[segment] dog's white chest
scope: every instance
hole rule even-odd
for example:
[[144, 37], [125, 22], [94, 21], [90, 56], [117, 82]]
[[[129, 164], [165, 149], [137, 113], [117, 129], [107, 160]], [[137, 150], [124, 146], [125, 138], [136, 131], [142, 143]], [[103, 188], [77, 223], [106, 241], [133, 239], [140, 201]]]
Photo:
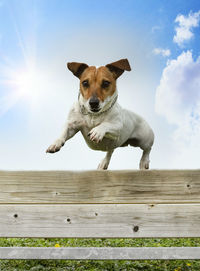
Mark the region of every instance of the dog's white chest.
[[105, 137], [103, 138], [101, 142], [97, 143], [97, 142], [92, 141], [88, 135], [88, 134], [90, 130], [88, 129], [84, 129], [81, 131], [84, 138], [87, 144], [91, 149], [96, 150], [107, 151], [115, 149], [117, 146], [116, 141], [112, 139]]
[[101, 124], [102, 120], [103, 119], [99, 116], [86, 116], [85, 119], [84, 123], [85, 125], [81, 127], [81, 132], [87, 144], [91, 149], [95, 150], [108, 151], [113, 149], [117, 147], [116, 142], [117, 141], [106, 137], [104, 137], [102, 141], [98, 143], [91, 140], [89, 136], [90, 135], [88, 135], [92, 128], [96, 127]]

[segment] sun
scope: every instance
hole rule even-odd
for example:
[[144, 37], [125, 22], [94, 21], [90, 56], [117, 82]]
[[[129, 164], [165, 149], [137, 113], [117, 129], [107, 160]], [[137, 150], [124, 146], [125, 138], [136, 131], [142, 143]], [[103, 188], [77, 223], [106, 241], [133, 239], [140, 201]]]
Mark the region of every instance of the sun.
[[20, 96], [30, 96], [34, 95], [36, 87], [36, 76], [34, 71], [23, 71], [16, 74], [16, 78], [15, 82], [16, 82], [17, 91], [18, 91]]
[[35, 109], [43, 98], [46, 88], [47, 90], [47, 85], [46, 75], [39, 70], [34, 67], [30, 68], [26, 68], [17, 70], [10, 67], [5, 67], [4, 72], [3, 80], [0, 81], [2, 89], [6, 89], [6, 95], [0, 98], [0, 116], [5, 113], [17, 103], [20, 101], [24, 103], [29, 105], [31, 110]]
[[[0, 116], [5, 113], [12, 108], [19, 102], [20, 106], [27, 105], [30, 111], [36, 110], [43, 97], [45, 97], [44, 93], [47, 88], [48, 80], [45, 80], [47, 71], [46, 70], [41, 73], [41, 69], [39, 65], [38, 65], [36, 40], [37, 41], [36, 28], [30, 28], [30, 30], [27, 34], [31, 36], [23, 35], [27, 32], [21, 32], [18, 26], [17, 21], [13, 15], [14, 31], [16, 32], [16, 36], [17, 51], [13, 51], [20, 57], [19, 63], [15, 61], [7, 55], [1, 54], [0, 73]], [[34, 26], [36, 22], [34, 17], [30, 17], [33, 19], [32, 24]]]
[[13, 81], [14, 83], [14, 87], [16, 92], [19, 97], [29, 99], [27, 100], [33, 101], [39, 99], [41, 93], [43, 88], [44, 83], [41, 79], [40, 73], [36, 72], [36, 70], [34, 69], [26, 69], [28, 70], [24, 70], [16, 72], [14, 77], [15, 77]]

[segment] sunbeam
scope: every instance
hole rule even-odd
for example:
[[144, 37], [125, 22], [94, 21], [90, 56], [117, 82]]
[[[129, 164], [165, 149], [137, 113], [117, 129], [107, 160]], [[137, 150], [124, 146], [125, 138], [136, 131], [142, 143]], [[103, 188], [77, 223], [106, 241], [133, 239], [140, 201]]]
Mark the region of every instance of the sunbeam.
[[41, 73], [36, 66], [36, 19], [35, 5], [31, 16], [26, 17], [27, 23], [29, 26], [27, 31], [26, 27], [20, 28], [20, 22], [21, 18], [17, 17], [16, 12], [17, 7], [9, 4], [7, 6], [12, 23], [12, 30], [15, 36], [17, 42], [14, 44], [18, 52], [18, 56], [22, 57], [16, 61], [10, 61], [11, 57], [6, 56], [5, 54], [1, 54], [0, 77], [1, 96], [0, 99], [0, 116], [5, 113], [9, 110], [19, 101], [23, 101], [32, 105], [38, 100], [42, 89], [44, 89], [44, 85], [41, 79]]
[[7, 95], [6, 95], [0, 99], [0, 115], [4, 114], [7, 111], [13, 106], [20, 100], [22, 100], [32, 106], [34, 106], [39, 100], [45, 89], [46, 82], [45, 81], [41, 71], [34, 67], [30, 68], [17, 70], [9, 69], [8, 68], [3, 70], [7, 70], [6, 75], [4, 71], [4, 76], [5, 77], [0, 79], [0, 84], [4, 86], [7, 90]]

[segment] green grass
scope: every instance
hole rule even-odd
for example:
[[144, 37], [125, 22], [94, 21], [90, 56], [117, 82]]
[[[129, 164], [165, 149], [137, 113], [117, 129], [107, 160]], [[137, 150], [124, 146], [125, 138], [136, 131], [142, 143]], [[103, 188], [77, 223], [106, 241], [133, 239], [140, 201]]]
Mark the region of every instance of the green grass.
[[[108, 261], [96, 261], [92, 260], [84, 261], [54, 260], [0, 260], [0, 271], [27, 271], [25, 270], [38, 271], [42, 270], [49, 271], [75, 270], [78, 271], [86, 270], [95, 271], [116, 271], [114, 270], [126, 271], [130, 270], [135, 271], [153, 271], [190, 271], [188, 270], [200, 271], [200, 261], [178, 260], [165, 261], [161, 260], [149, 261], [126, 261], [122, 260]], [[200, 238], [185, 238], [177, 239], [179, 238], [165, 239], [58, 239], [20, 238], [0, 238], [0, 246], [14, 246], [51, 247], [58, 244], [62, 247], [69, 246], [73, 247], [80, 246], [88, 247], [93, 246], [100, 247], [104, 246], [113, 247], [139, 247], [143, 246], [148, 247], [156, 247], [163, 246], [161, 247], [178, 246], [200, 246]]]

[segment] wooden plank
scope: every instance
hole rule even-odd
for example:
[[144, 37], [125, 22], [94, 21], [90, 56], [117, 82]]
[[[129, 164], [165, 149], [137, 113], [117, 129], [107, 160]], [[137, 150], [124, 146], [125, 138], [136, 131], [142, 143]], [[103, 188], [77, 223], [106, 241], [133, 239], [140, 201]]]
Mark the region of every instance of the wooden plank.
[[83, 260], [159, 260], [170, 260], [179, 259], [183, 260], [186, 259], [191, 260], [200, 259], [200, 247], [130, 247], [119, 247], [115, 248], [111, 247], [65, 247], [61, 248], [43, 247], [4, 247], [0, 249], [0, 259], [48, 259]]
[[161, 237], [200, 237], [200, 204], [159, 204], [155, 205], [139, 204], [87, 204], [81, 205], [77, 204], [61, 205], [41, 205], [37, 204], [33, 205], [2, 205], [0, 207], [0, 237], [55, 237], [110, 238], [114, 238]]
[[0, 171], [0, 203], [56, 203], [60, 204], [67, 203], [183, 203], [200, 203], [200, 170], [151, 170], [147, 171], [96, 171], [80, 172], [58, 171]]

